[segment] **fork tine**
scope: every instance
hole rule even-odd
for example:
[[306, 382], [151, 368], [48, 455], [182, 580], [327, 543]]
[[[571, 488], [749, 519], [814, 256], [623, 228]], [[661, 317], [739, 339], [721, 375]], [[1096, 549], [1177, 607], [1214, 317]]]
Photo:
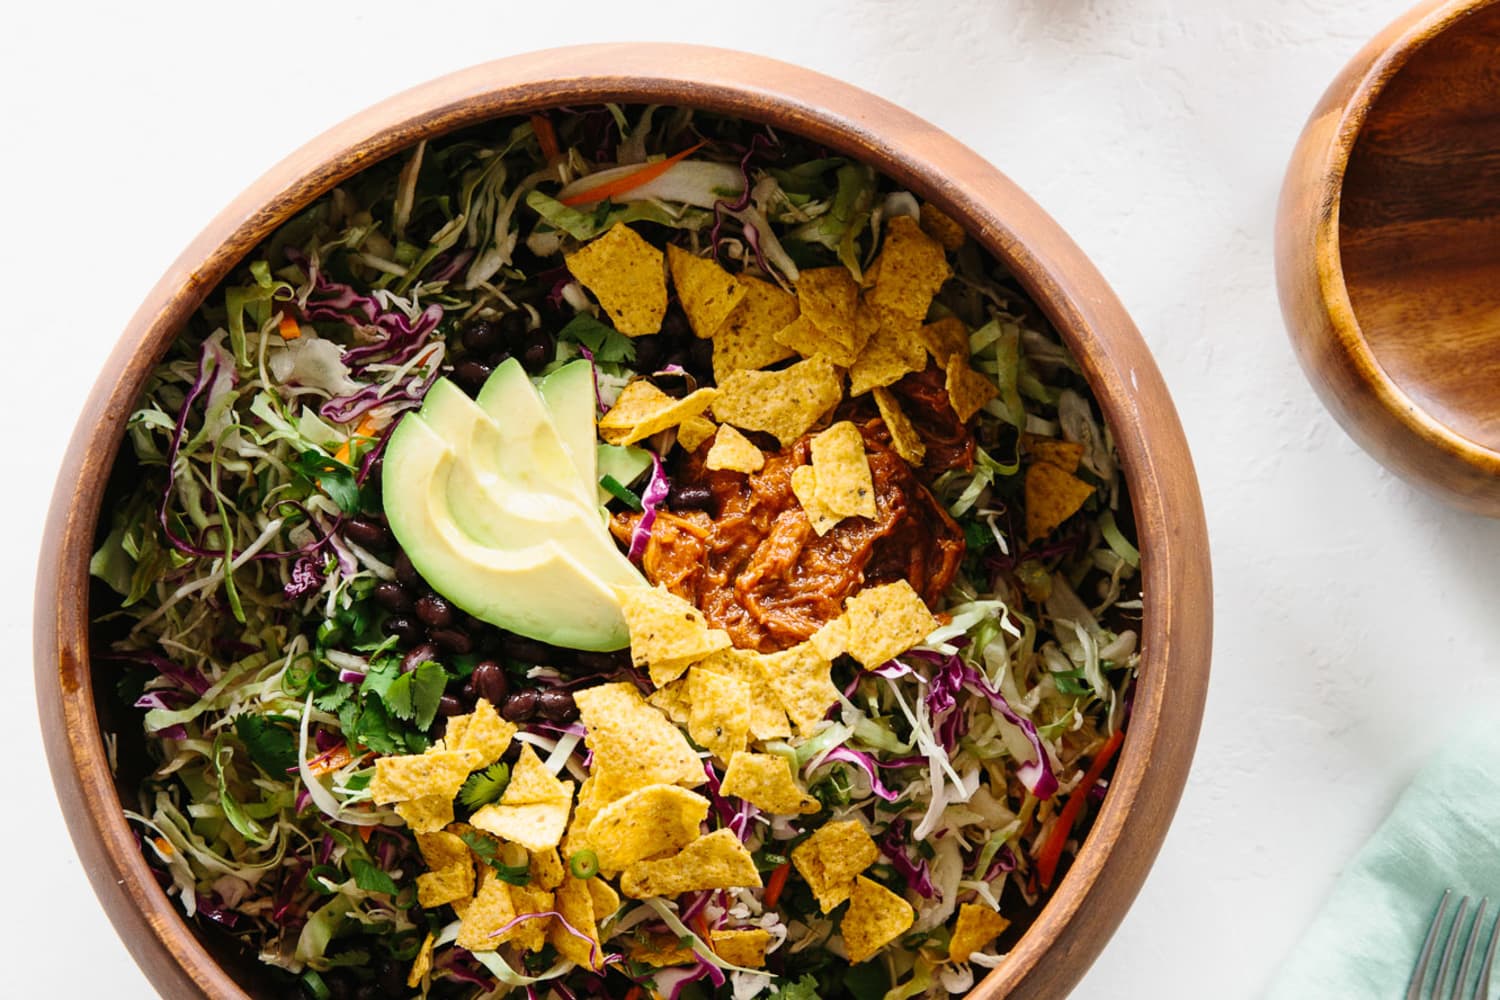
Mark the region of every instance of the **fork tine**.
[[1421, 994], [1434, 945], [1452, 896], [1452, 889], [1445, 891], [1430, 925], [1415, 967], [1405, 1000], [1421, 1000]]
[[[1464, 996], [1463, 990], [1468, 980], [1475, 949], [1480, 936], [1489, 901], [1487, 897], [1483, 897], [1480, 903], [1467, 937], [1454, 986], [1453, 997], [1459, 1000]], [[1486, 996], [1483, 1000], [1489, 1000]]]
[[1475, 994], [1477, 1000], [1489, 1000], [1490, 992], [1490, 977], [1497, 949], [1497, 944], [1500, 944], [1500, 918], [1498, 918], [1491, 932], [1484, 958], [1482, 962], [1480, 979]]
[[1434, 1000], [1441, 1000], [1451, 965], [1455, 945], [1462, 930], [1469, 903], [1469, 897], [1464, 896], [1460, 900], [1454, 919], [1448, 931], [1433, 991]]

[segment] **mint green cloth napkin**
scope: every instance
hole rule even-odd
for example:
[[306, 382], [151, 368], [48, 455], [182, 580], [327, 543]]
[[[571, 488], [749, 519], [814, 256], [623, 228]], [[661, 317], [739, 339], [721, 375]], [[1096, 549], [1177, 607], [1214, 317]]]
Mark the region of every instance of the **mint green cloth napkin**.
[[[1268, 994], [1269, 1000], [1322, 1000], [1326, 998], [1403, 998], [1420, 948], [1443, 891], [1454, 889], [1449, 920], [1460, 896], [1491, 898], [1481, 949], [1500, 900], [1500, 720], [1488, 720], [1457, 735], [1424, 767], [1398, 801], [1391, 815], [1341, 874], [1323, 908], [1304, 935]], [[1497, 968], [1491, 984], [1500, 988], [1500, 972]]]

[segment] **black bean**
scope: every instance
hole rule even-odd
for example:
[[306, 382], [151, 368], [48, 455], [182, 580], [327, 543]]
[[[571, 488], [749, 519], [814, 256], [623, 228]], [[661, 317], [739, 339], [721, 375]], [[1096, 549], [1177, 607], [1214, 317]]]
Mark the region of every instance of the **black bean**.
[[437, 709], [437, 716], [446, 718], [463, 713], [466, 709], [460, 699], [454, 696], [445, 694], [440, 699]]
[[477, 693], [472, 676], [466, 679], [460, 690], [460, 698], [467, 704], [472, 706], [477, 701]]
[[510, 694], [504, 701], [500, 710], [501, 715], [506, 721], [516, 722], [530, 720], [534, 715], [538, 706], [538, 693], [533, 689], [528, 689]]
[[403, 551], [398, 553], [394, 562], [394, 570], [399, 582], [407, 587], [415, 589], [424, 587], [424, 581], [414, 567], [406, 553]]
[[343, 534], [351, 541], [367, 549], [383, 548], [390, 544], [391, 536], [386, 527], [375, 520], [363, 517], [354, 517], [346, 521], [343, 526]]
[[428, 642], [419, 645], [407, 652], [402, 661], [400, 669], [403, 673], [415, 670], [424, 663], [436, 659], [439, 651], [435, 644]]
[[456, 628], [434, 628], [429, 630], [429, 638], [446, 652], [456, 654], [465, 654], [471, 652], [474, 647], [474, 642], [468, 634]]
[[501, 335], [501, 346], [509, 349], [511, 353], [517, 353], [524, 345], [524, 340], [531, 326], [530, 314], [524, 309], [518, 309], [503, 316], [499, 322], [499, 331]]
[[450, 603], [436, 593], [428, 593], [418, 598], [415, 603], [415, 612], [418, 619], [431, 628], [445, 628], [452, 625], [456, 619], [455, 611]]
[[494, 705], [501, 705], [509, 693], [509, 680], [502, 666], [493, 660], [484, 660], [476, 665], [470, 679], [475, 696], [484, 698]]
[[383, 625], [384, 632], [399, 639], [402, 643], [411, 644], [420, 642], [425, 632], [421, 624], [414, 619], [405, 615], [394, 615], [386, 619]]
[[680, 309], [672, 308], [667, 311], [664, 317], [660, 332], [663, 337], [669, 340], [682, 341], [695, 336], [685, 315]]
[[376, 604], [389, 611], [396, 612], [412, 611], [413, 603], [410, 593], [398, 583], [390, 581], [382, 581], [376, 585], [372, 593], [372, 597]]
[[541, 692], [537, 699], [537, 710], [543, 718], [556, 723], [565, 723], [571, 721], [578, 716], [578, 711], [572, 695], [567, 690], [549, 689]]
[[713, 341], [705, 339], [695, 339], [689, 348], [689, 363], [685, 366], [689, 371], [702, 380], [707, 380], [712, 373]]
[[476, 354], [486, 354], [491, 353], [503, 347], [505, 339], [500, 323], [486, 319], [476, 319], [467, 325], [461, 336], [462, 344], [467, 351]]
[[383, 991], [382, 995], [388, 997], [397, 997], [410, 995], [410, 991], [405, 988], [405, 981], [407, 977], [407, 972], [398, 962], [390, 961], [383, 964], [378, 980]]
[[562, 658], [557, 655], [560, 651], [553, 647], [529, 638], [511, 633], [506, 633], [502, 640], [502, 650], [507, 657], [529, 665], [550, 665]]
[[684, 484], [682, 485], [673, 485], [669, 493], [668, 506], [673, 510], [699, 510], [710, 511], [714, 502], [713, 494], [708, 487], [696, 484]]
[[527, 332], [520, 349], [516, 353], [523, 367], [530, 373], [535, 374], [552, 361], [555, 355], [555, 347], [552, 335], [542, 328]]
[[454, 368], [452, 374], [453, 381], [468, 394], [472, 396], [477, 394], [493, 371], [490, 365], [470, 359], [458, 363]]
[[633, 342], [636, 353], [635, 367], [637, 371], [648, 373], [657, 369], [660, 360], [663, 354], [662, 339], [659, 335], [647, 335], [635, 338]]

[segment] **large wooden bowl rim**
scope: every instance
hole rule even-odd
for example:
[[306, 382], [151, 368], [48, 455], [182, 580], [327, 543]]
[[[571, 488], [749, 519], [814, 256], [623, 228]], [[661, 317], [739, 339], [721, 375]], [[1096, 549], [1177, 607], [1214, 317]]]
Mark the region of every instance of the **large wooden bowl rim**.
[[959, 142], [884, 100], [813, 72], [757, 56], [696, 46], [640, 44], [582, 46], [522, 55], [464, 70], [400, 94], [331, 129], [277, 165], [206, 227], [151, 292], [116, 345], [82, 413], [55, 489], [38, 576], [35, 639], [38, 698], [49, 761], [72, 836], [101, 901], [139, 964], [164, 996], [247, 998], [188, 928], [175, 904], [159, 889], [121, 812], [93, 703], [88, 644], [87, 567], [105, 483], [128, 415], [150, 371], [196, 307], [242, 257], [287, 218], [344, 179], [419, 140], [502, 115], [603, 100], [681, 104], [770, 123], [863, 159], [965, 222], [971, 233], [1018, 275], [1083, 365], [1121, 452], [1144, 554], [1143, 657], [1127, 739], [1108, 795], [1080, 853], [1051, 899], [1004, 963], [975, 988], [972, 997], [1061, 996], [1078, 980], [1121, 919], [1155, 857], [1185, 782], [1202, 715], [1211, 636], [1211, 601], [1206, 529], [1188, 448], [1164, 384], [1139, 334], [1104, 280], [1056, 224], [1004, 176]]

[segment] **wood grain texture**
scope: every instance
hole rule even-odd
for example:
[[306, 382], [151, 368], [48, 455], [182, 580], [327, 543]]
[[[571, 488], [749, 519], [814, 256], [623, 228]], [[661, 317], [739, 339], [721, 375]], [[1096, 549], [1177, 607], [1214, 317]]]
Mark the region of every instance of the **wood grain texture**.
[[1500, 7], [1495, 0], [1449, 0], [1422, 4], [1374, 38], [1348, 65], [1325, 94], [1299, 140], [1283, 186], [1277, 228], [1277, 274], [1284, 316], [1303, 368], [1340, 423], [1367, 451], [1398, 474], [1471, 511], [1500, 517]]
[[106, 478], [120, 444], [123, 421], [150, 371], [192, 311], [242, 256], [283, 221], [343, 179], [410, 144], [494, 117], [561, 105], [608, 101], [684, 104], [776, 125], [871, 163], [966, 223], [971, 233], [1016, 274], [1080, 360], [1118, 443], [1135, 512], [1143, 560], [1142, 665], [1127, 739], [1108, 795], [1075, 863], [1005, 963], [974, 988], [973, 997], [1060, 998], [1075, 984], [1117, 925], [1150, 869], [1185, 783], [1202, 715], [1211, 643], [1211, 586], [1206, 527], [1191, 458], [1167, 390], [1138, 332], [1101, 276], [1052, 220], [1004, 176], [957, 141], [883, 100], [815, 73], [759, 57], [717, 49], [669, 45], [602, 45], [545, 51], [475, 67], [403, 93], [330, 130], [279, 164], [208, 225], [152, 291], [123, 334], [86, 404], [57, 482], [39, 569], [35, 618], [36, 682], [49, 760], [71, 832], [101, 901], [139, 963], [164, 996], [234, 998], [260, 995], [249, 971], [226, 972], [156, 885], [126, 824], [106, 762], [88, 663], [87, 563]]

